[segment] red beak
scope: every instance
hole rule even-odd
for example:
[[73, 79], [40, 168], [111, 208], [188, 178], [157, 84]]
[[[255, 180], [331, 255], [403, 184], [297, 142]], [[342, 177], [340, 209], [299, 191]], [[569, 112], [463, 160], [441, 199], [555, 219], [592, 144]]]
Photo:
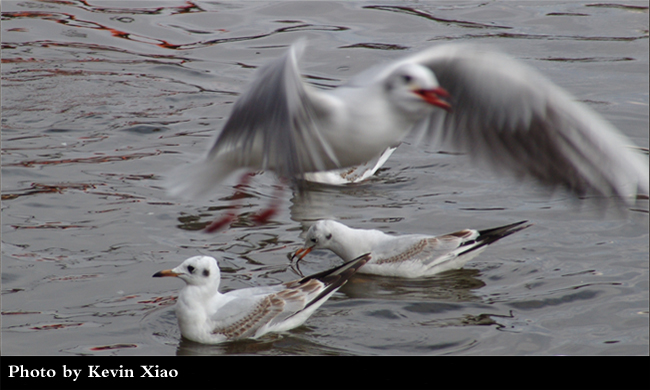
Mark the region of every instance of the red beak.
[[451, 111], [452, 107], [451, 104], [441, 98], [447, 98], [451, 96], [445, 89], [441, 87], [431, 89], [424, 89], [416, 90], [415, 93], [419, 95], [425, 101], [430, 104], [441, 108], [447, 111]]

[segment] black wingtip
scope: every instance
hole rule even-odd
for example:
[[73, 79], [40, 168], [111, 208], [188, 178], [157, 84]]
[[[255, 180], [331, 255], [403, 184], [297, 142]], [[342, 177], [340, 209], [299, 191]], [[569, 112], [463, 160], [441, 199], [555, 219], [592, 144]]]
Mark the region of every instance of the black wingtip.
[[302, 283], [307, 281], [311, 279], [317, 279], [324, 283], [328, 283], [328, 278], [336, 277], [352, 270], [353, 270], [352, 274], [358, 270], [362, 266], [370, 260], [370, 253], [366, 253], [339, 266], [323, 271], [309, 275], [303, 278], [291, 283]]
[[351, 260], [336, 268], [333, 273], [338, 274], [351, 273], [350, 275], [357, 272], [357, 270], [367, 263], [371, 257], [370, 253], [366, 253], [352, 260]]
[[[463, 246], [470, 246], [466, 253], [470, 252], [491, 244], [507, 236], [525, 229], [533, 225], [533, 223], [524, 225], [529, 221], [525, 220], [519, 222], [494, 228], [478, 231], [479, 235], [476, 239], [463, 244]], [[474, 243], [478, 243], [477, 245], [471, 246]]]
[[505, 237], [509, 235], [527, 228], [533, 225], [532, 223], [524, 226], [520, 226], [528, 222], [528, 220], [524, 220], [516, 223], [511, 224], [489, 229], [479, 231], [479, 240], [485, 236], [485, 238], [492, 237], [499, 239]]
[[512, 224], [490, 229], [479, 231], [479, 236], [478, 241], [482, 241], [484, 245], [488, 245], [503, 238], [532, 226], [534, 224], [525, 224], [529, 221], [525, 220]]
[[300, 282], [306, 281], [310, 279], [317, 279], [327, 286], [319, 295], [307, 304], [305, 308], [309, 307], [345, 284], [358, 270], [370, 260], [370, 254], [367, 253], [332, 269], [308, 276], [300, 280]]

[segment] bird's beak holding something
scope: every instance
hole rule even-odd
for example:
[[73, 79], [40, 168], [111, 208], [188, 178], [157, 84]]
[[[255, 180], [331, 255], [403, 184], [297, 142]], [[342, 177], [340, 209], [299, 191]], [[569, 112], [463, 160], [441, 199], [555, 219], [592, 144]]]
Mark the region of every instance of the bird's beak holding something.
[[425, 101], [430, 104], [441, 108], [447, 111], [451, 111], [452, 107], [451, 104], [441, 98], [447, 98], [451, 96], [444, 88], [440, 87], [430, 89], [418, 89], [413, 91], [418, 95]]
[[295, 251], [293, 255], [292, 256], [292, 260], [298, 257], [298, 260], [302, 260], [306, 255], [312, 251], [313, 247], [304, 247]]
[[170, 269], [166, 270], [163, 270], [158, 272], [153, 275], [153, 277], [175, 277], [179, 275], [179, 274], [174, 272]]

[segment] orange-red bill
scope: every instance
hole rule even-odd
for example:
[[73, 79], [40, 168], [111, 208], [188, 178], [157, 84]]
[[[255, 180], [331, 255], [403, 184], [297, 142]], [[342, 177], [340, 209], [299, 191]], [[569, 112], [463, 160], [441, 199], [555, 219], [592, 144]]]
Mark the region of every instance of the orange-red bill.
[[313, 247], [304, 247], [295, 251], [292, 257], [292, 259], [296, 257], [298, 257], [298, 260], [302, 260], [307, 254], [311, 252], [312, 248]]
[[158, 272], [153, 275], [153, 277], [174, 277], [179, 275], [170, 269], [167, 270], [163, 270]]
[[442, 99], [450, 97], [450, 95], [445, 89], [441, 87], [436, 88], [428, 89], [421, 89], [414, 91], [424, 100], [430, 104], [441, 108], [447, 111], [451, 111], [452, 107], [450, 103]]

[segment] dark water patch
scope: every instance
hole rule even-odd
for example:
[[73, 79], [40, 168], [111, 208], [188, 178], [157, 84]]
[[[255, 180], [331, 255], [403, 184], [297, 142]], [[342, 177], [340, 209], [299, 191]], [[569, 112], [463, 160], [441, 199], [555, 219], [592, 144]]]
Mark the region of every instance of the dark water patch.
[[459, 317], [447, 318], [439, 318], [420, 322], [419, 324], [423, 326], [432, 326], [441, 328], [448, 327], [479, 326], [490, 326], [495, 325], [499, 328], [503, 328], [504, 326], [497, 322], [494, 318], [514, 318], [511, 310], [510, 315], [504, 316], [506, 315], [491, 314], [485, 313], [476, 315], [468, 314]]
[[546, 16], [579, 16], [590, 16], [592, 15], [582, 13], [578, 13], [562, 12], [550, 12], [552, 13], [547, 13]]
[[440, 36], [427, 39], [430, 41], [445, 40], [443, 41], [456, 40], [462, 40], [492, 38], [514, 39], [537, 40], [553, 41], [556, 40], [579, 41], [593, 41], [616, 42], [630, 42], [648, 39], [647, 35], [631, 36], [627, 37], [617, 36], [592, 36], [570, 35], [531, 34], [517, 33], [510, 33], [504, 32], [502, 33], [466, 34], [458, 36]]
[[60, 230], [73, 229], [93, 229], [97, 226], [89, 226], [77, 224], [68, 224], [60, 222], [48, 222], [44, 224], [34, 225], [10, 225], [15, 229], [19, 230], [36, 229], [56, 229]]
[[369, 312], [366, 315], [370, 317], [373, 317], [388, 320], [400, 319], [404, 317], [400, 315], [391, 310], [387, 309], [380, 309], [382, 310], [377, 310]]
[[9, 200], [19, 198], [17, 197], [47, 193], [58, 193], [60, 194], [67, 190], [71, 189], [85, 191], [92, 188], [92, 189], [96, 188], [95, 185], [87, 183], [64, 183], [52, 185], [37, 183], [32, 183], [30, 189], [21, 190], [19, 192], [2, 194], [2, 200]]
[[635, 61], [636, 59], [632, 57], [618, 57], [614, 58], [608, 57], [589, 57], [577, 58], [555, 57], [548, 57], [546, 58], [540, 58], [540, 60], [547, 61], [570, 62], [584, 62], [588, 63], [593, 62], [609, 62], [630, 61]]
[[83, 132], [87, 130], [72, 129], [64, 128], [50, 128], [52, 129], [47, 129], [43, 131], [46, 133], [52, 133], [57, 134], [64, 133]]
[[456, 26], [470, 28], [497, 28], [510, 29], [513, 28], [509, 26], [481, 23], [468, 21], [448, 19], [435, 16], [429, 12], [419, 9], [403, 6], [377, 6], [373, 5], [371, 6], [365, 6], [362, 8], [401, 13], [419, 17], [420, 17], [437, 22], [454, 25]]
[[627, 10], [640, 11], [646, 11], [650, 8], [648, 6], [630, 5], [626, 4], [606, 3], [596, 3], [592, 4], [587, 4], [584, 6], [589, 7], [612, 8], [618, 8]]
[[498, 211], [507, 210], [506, 208], [500, 207], [485, 207], [481, 208], [475, 207], [468, 207], [466, 208], [460, 208], [461, 210], [470, 211]]
[[89, 351], [95, 352], [99, 351], [103, 351], [119, 349], [130, 348], [135, 348], [139, 347], [135, 344], [111, 344], [113, 345], [108, 345], [93, 347], [89, 347]]
[[415, 302], [417, 303], [412, 303], [405, 306], [404, 310], [411, 312], [418, 313], [439, 313], [451, 311], [456, 311], [462, 309], [462, 305], [448, 303], [438, 302]]
[[380, 50], [408, 50], [409, 47], [401, 45], [394, 44], [376, 43], [359, 43], [355, 44], [349, 45], [339, 47], [342, 49], [357, 48], [362, 48]]
[[537, 299], [525, 301], [513, 302], [507, 303], [507, 306], [522, 310], [535, 310], [543, 308], [563, 305], [596, 298], [600, 294], [598, 291], [590, 290], [584, 290], [579, 292], [565, 295], [555, 298]]
[[132, 133], [140, 135], [147, 135], [151, 134], [162, 133], [170, 130], [169, 128], [164, 126], [150, 125], [139, 125], [131, 127], [121, 130], [123, 131]]
[[91, 164], [130, 160], [135, 159], [139, 159], [158, 155], [162, 152], [156, 151], [157, 152], [145, 153], [137, 153], [122, 155], [105, 155], [92, 157], [76, 158], [53, 160], [29, 160], [11, 164], [7, 164], [4, 166], [16, 166], [31, 167], [41, 165], [73, 164]]

